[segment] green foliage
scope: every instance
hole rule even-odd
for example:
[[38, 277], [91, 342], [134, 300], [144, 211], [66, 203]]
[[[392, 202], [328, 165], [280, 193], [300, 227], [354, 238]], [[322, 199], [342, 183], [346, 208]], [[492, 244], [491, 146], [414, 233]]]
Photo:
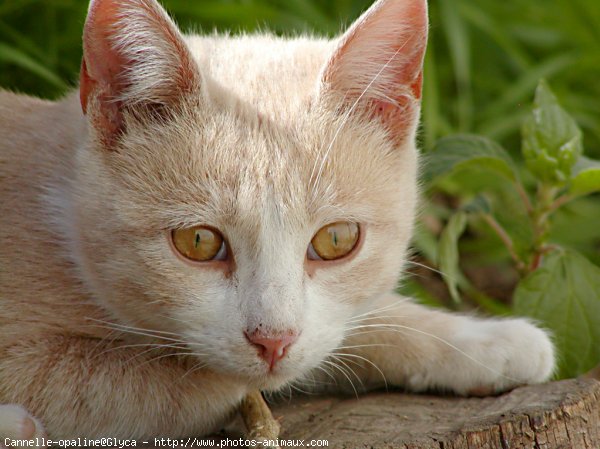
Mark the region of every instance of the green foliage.
[[489, 170], [502, 174], [512, 180], [517, 178], [516, 166], [508, 153], [497, 143], [483, 136], [469, 135], [457, 135], [440, 139], [428, 155], [423, 178], [428, 181], [445, 174], [467, 168]]
[[[583, 156], [582, 133], [574, 119], [562, 108], [546, 83], [542, 81], [537, 88], [533, 110], [524, 120], [522, 150], [526, 169], [519, 177], [516, 170], [517, 163], [498, 145], [485, 138], [461, 135], [446, 137], [439, 141], [431, 155], [436, 161], [427, 172], [434, 185], [450, 175], [458, 184], [456, 195], [470, 197], [469, 176], [463, 175], [466, 168], [484, 169], [511, 181], [511, 186], [526, 212], [519, 226], [505, 227], [501, 222], [502, 211], [496, 211], [488, 200], [480, 194], [463, 207], [469, 213], [469, 227], [477, 228], [476, 218], [480, 218], [503, 244], [520, 278], [516, 287], [513, 308], [514, 313], [532, 317], [553, 332], [559, 353], [559, 377], [576, 376], [600, 363], [600, 267], [573, 248], [563, 247], [551, 240], [553, 217], [575, 199], [600, 190], [600, 162]], [[457, 287], [471, 289], [468, 293], [477, 301], [468, 280], [457, 283], [462, 278], [456, 240], [467, 228], [467, 215], [462, 211], [451, 217], [439, 238], [439, 264], [452, 299], [456, 302], [459, 297]], [[529, 242], [519, 250], [515, 244], [519, 228], [530, 227]], [[592, 245], [600, 244], [600, 234], [596, 225], [593, 235]], [[493, 198], [499, 196], [502, 190], [489, 189], [484, 193]], [[462, 177], [453, 176], [457, 171], [463, 171]], [[521, 178], [534, 181], [526, 185]], [[487, 309], [491, 310], [488, 297]]]
[[461, 301], [457, 286], [460, 273], [458, 265], [459, 261], [458, 246], [458, 240], [466, 228], [467, 222], [467, 216], [465, 212], [459, 211], [451, 217], [441, 235], [439, 246], [439, 261], [440, 269], [446, 280], [452, 299], [458, 303]]
[[533, 113], [528, 116], [524, 123], [522, 132], [523, 136], [522, 149], [527, 167], [537, 178], [549, 184], [561, 186], [570, 179], [573, 166], [579, 159], [583, 151], [582, 133], [574, 119], [560, 107], [556, 98], [550, 90], [545, 82], [541, 82], [536, 92]]
[[570, 181], [569, 193], [574, 196], [584, 195], [590, 193], [600, 191], [600, 162], [598, 161], [589, 159], [585, 157], [580, 157], [574, 167], [574, 173]]
[[556, 250], [545, 257], [539, 268], [523, 279], [515, 292], [514, 305], [516, 314], [531, 316], [554, 332], [554, 341], [560, 354], [558, 372], [559, 377], [574, 377], [593, 368], [600, 360], [600, 286], [600, 268], [575, 251], [569, 250]]

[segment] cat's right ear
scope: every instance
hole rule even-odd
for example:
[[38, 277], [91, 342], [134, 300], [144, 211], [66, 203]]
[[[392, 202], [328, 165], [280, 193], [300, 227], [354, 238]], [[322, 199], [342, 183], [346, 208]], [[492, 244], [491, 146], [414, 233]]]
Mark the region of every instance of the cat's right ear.
[[106, 146], [111, 147], [116, 139], [124, 130], [122, 113], [125, 109], [140, 107], [156, 111], [175, 106], [184, 99], [186, 95], [199, 90], [202, 84], [198, 68], [178, 28], [161, 6], [154, 0], [91, 0], [84, 29], [83, 44], [83, 55], [80, 78], [80, 98], [83, 112], [88, 115], [100, 139]]

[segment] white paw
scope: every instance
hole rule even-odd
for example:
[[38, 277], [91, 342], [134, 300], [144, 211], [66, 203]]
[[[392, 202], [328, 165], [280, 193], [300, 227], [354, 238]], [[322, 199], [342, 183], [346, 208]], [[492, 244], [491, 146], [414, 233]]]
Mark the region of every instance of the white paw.
[[549, 379], [553, 372], [555, 364], [554, 347], [547, 333], [530, 323], [524, 319], [512, 319], [477, 322], [467, 332], [472, 334], [473, 341], [469, 342], [462, 341], [465, 351], [471, 358], [472, 375], [466, 378], [470, 380], [460, 387], [459, 394], [479, 395], [492, 394], [508, 390], [520, 385], [541, 383]]
[[[0, 405], [0, 448], [5, 447], [4, 443], [8, 440], [31, 440], [37, 438], [41, 439], [46, 437], [45, 432], [40, 422], [29, 414], [23, 407], [16, 405]], [[12, 443], [9, 445], [13, 446], [16, 444]], [[39, 447], [45, 447], [40, 445]]]
[[435, 355], [424, 354], [431, 362], [428, 369], [416, 373], [408, 379], [408, 386], [414, 390], [440, 389], [462, 395], [486, 396], [506, 391], [521, 385], [539, 383], [548, 380], [553, 373], [555, 360], [553, 345], [547, 333], [530, 323], [526, 319], [485, 320], [463, 317], [445, 330], [447, 337]]

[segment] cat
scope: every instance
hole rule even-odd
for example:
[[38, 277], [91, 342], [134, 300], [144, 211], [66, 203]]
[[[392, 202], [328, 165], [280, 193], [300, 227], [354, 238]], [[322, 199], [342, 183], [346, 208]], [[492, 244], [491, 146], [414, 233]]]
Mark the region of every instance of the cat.
[[555, 354], [549, 334], [523, 318], [490, 319], [429, 309], [393, 293], [406, 259], [417, 208], [418, 181], [417, 131], [428, 26], [426, 0], [378, 0], [339, 38], [331, 40], [308, 37], [282, 38], [268, 34], [233, 36], [184, 36], [156, 0], [92, 0], [85, 25], [79, 90], [54, 103], [4, 91], [0, 93], [0, 405], [0, 440], [47, 435], [54, 438], [197, 436], [215, 432], [233, 414], [242, 397], [250, 390], [276, 391], [290, 385], [317, 392], [367, 390], [392, 384], [412, 391], [439, 390], [461, 395], [498, 393], [522, 384], [543, 382], [553, 374]]

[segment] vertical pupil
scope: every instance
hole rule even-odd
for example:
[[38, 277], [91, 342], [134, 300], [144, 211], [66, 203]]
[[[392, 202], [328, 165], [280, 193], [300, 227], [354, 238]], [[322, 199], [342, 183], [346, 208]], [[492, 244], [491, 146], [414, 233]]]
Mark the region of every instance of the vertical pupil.
[[338, 242], [338, 238], [337, 233], [335, 230], [331, 233], [333, 234], [333, 240], [334, 246], [337, 246]]
[[195, 236], [195, 247], [196, 249], [199, 245], [201, 240], [200, 233], [199, 231], [196, 231]]

